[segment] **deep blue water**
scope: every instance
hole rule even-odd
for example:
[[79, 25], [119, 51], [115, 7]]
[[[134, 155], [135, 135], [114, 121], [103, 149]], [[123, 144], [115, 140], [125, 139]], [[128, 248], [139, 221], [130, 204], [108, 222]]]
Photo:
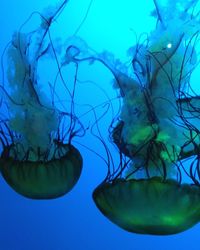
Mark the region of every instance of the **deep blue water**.
[[[104, 162], [91, 152], [77, 144], [77, 146], [83, 155], [84, 161], [83, 171], [80, 180], [72, 191], [62, 198], [48, 201], [37, 201], [24, 198], [16, 193], [0, 177], [0, 250], [114, 250], [199, 250], [199, 234], [200, 226], [198, 225], [183, 233], [171, 236], [148, 236], [129, 233], [116, 226], [106, 219], [97, 209], [92, 199], [92, 191], [104, 178], [107, 170]], [[118, 58], [126, 61], [126, 50], [135, 43], [135, 35], [152, 30], [155, 25], [155, 20], [149, 14], [153, 7], [153, 1], [148, 0], [136, 1], [127, 0], [119, 1], [94, 0], [88, 13], [87, 17], [77, 33], [91, 48], [98, 52], [105, 50], [111, 51]], [[12, 36], [13, 31], [17, 30], [33, 11], [40, 11], [49, 6], [49, 1], [33, 1], [13, 0], [0, 2], [0, 25], [1, 29], [0, 42], [0, 53]], [[58, 19], [56, 28], [52, 31], [54, 37], [60, 37], [64, 40], [73, 35], [85, 17], [90, 1], [70, 0], [64, 11]], [[81, 71], [82, 80], [89, 80], [97, 82], [111, 97], [115, 97], [115, 92], [112, 88], [110, 73], [99, 65], [95, 65], [91, 68], [83, 64]], [[97, 105], [106, 99], [98, 87], [86, 84], [77, 95], [82, 100], [92, 105]], [[93, 137], [86, 135], [85, 139], [81, 139], [81, 143], [103, 155], [105, 154], [103, 148], [99, 147]], [[43, 74], [44, 79], [51, 69], [44, 65]], [[109, 113], [104, 124], [105, 129], [111, 118], [111, 114]], [[57, 3], [57, 1], [51, 1], [52, 5]]]

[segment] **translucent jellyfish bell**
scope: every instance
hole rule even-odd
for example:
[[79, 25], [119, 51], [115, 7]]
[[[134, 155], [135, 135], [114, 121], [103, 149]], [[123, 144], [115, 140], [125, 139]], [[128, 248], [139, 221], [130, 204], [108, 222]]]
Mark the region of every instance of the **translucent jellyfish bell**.
[[82, 168], [82, 158], [80, 152], [72, 145], [65, 145], [59, 146], [57, 150], [63, 151], [62, 156], [57, 158], [52, 158], [51, 160], [43, 161], [18, 160], [14, 159], [10, 152], [13, 148], [9, 148], [7, 153], [5, 149], [1, 158], [1, 171], [2, 175], [8, 184], [18, 193], [26, 197], [34, 199], [50, 199], [59, 197], [64, 195], [70, 191], [74, 186], [78, 180], [80, 176]]
[[119, 178], [116, 182], [103, 184], [96, 188], [93, 194], [93, 198], [100, 211], [115, 224], [128, 231], [141, 234], [166, 235], [174, 234], [182, 232], [190, 228], [200, 221], [200, 201], [199, 197], [200, 193], [200, 189], [194, 186], [186, 185], [180, 186], [178, 182], [172, 180], [168, 180], [164, 182], [162, 178], [156, 177], [149, 179], [131, 179], [127, 181]]

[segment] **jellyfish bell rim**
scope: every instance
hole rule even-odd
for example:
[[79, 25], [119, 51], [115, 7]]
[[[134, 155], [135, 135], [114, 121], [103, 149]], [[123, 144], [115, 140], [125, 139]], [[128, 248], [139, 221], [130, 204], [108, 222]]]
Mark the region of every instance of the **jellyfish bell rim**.
[[105, 217], [118, 226], [123, 229], [130, 232], [139, 234], [160, 235], [170, 235], [180, 233], [192, 227], [200, 221], [200, 188], [194, 185], [184, 184], [180, 184], [176, 181], [170, 179], [165, 181], [160, 177], [153, 177], [149, 179], [131, 179], [127, 180], [123, 179], [118, 179], [110, 183], [106, 182], [99, 185], [93, 192], [93, 199], [97, 207]]
[[63, 196], [70, 191], [76, 184], [80, 177], [82, 170], [83, 164], [83, 160], [81, 155], [78, 149], [71, 144], [63, 144], [58, 147], [68, 147], [68, 151], [63, 155], [59, 158], [51, 159], [45, 162], [41, 161], [32, 161], [28, 160], [24, 161], [16, 160], [10, 157], [6, 158], [4, 156], [0, 158], [0, 171], [4, 179], [11, 188], [21, 195], [27, 198], [36, 199], [54, 199]]

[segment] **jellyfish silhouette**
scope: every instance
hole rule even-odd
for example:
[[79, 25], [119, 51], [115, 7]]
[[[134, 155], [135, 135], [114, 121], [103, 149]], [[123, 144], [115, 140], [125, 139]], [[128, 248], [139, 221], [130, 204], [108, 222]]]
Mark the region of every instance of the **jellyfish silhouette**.
[[[65, 63], [59, 61], [58, 55], [60, 46], [53, 42], [50, 29], [66, 5], [68, 1], [65, 1], [57, 7], [48, 9], [45, 14], [42, 14], [34, 12], [26, 22], [21, 27], [19, 31], [14, 33], [11, 41], [7, 46], [2, 57], [3, 72], [8, 71], [3, 76], [1, 87], [1, 103], [0, 136], [1, 148], [2, 152], [0, 160], [0, 170], [2, 175], [8, 184], [18, 193], [26, 197], [36, 199], [50, 199], [62, 196], [71, 190], [79, 179], [82, 168], [82, 157], [79, 151], [72, 143], [73, 137], [84, 135], [84, 128], [75, 114], [74, 100], [75, 96], [76, 81], [71, 76], [72, 85], [66, 83], [64, 71]], [[27, 25], [31, 20], [39, 17], [40, 25], [29, 32], [25, 32]], [[56, 71], [53, 82], [47, 80], [49, 75], [53, 75]], [[44, 62], [46, 57], [50, 60], [50, 64]], [[64, 105], [63, 99], [67, 100], [69, 96], [69, 101]], [[4, 64], [5, 55], [8, 60]], [[58, 96], [61, 92], [64, 96]], [[50, 69], [44, 67], [51, 67], [51, 71]]]
[[187, 230], [199, 222], [200, 218], [200, 137], [200, 121], [199, 117], [200, 97], [194, 90], [191, 83], [191, 76], [200, 61], [196, 52], [199, 39], [199, 13], [195, 8], [198, 1], [166, 1], [162, 4], [154, 0], [155, 8], [152, 15], [157, 17], [156, 29], [149, 35], [141, 36], [135, 46], [129, 49], [131, 57], [131, 62], [128, 67], [116, 60], [109, 60], [114, 57], [106, 53], [97, 56], [100, 61], [113, 72], [115, 79], [114, 87], [119, 89], [123, 103], [121, 113], [117, 123], [110, 128], [112, 139], [120, 154], [120, 164], [116, 167], [108, 164], [108, 172], [106, 178], [93, 192], [93, 198], [100, 211], [111, 221], [125, 230], [136, 233], [145, 234], [164, 235], [175, 234]]

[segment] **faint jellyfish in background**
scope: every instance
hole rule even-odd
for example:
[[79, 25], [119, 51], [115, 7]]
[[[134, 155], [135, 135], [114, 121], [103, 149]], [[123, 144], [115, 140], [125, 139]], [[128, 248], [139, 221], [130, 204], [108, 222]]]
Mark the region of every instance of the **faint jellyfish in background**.
[[[35, 199], [50, 199], [62, 196], [71, 190], [79, 179], [82, 168], [82, 156], [76, 147], [72, 145], [73, 139], [77, 136], [82, 137], [85, 132], [84, 128], [75, 113], [75, 108], [76, 72], [72, 71], [66, 70], [66, 65], [62, 64], [59, 56], [59, 47], [52, 39], [51, 29], [58, 17], [66, 6], [68, 1], [65, 1], [55, 8], [47, 10], [45, 15], [34, 12], [26, 22], [21, 27], [19, 31], [14, 33], [11, 41], [7, 46], [2, 57], [3, 67], [3, 79], [1, 85], [0, 139], [2, 150], [0, 161], [0, 170], [2, 175], [6, 181], [15, 191], [24, 196]], [[41, 23], [37, 28], [24, 32], [25, 28], [28, 26], [32, 19], [38, 17]], [[48, 76], [54, 74], [50, 82]]]
[[97, 206], [104, 215], [113, 222], [127, 231], [143, 234], [165, 235], [179, 233], [190, 228], [200, 221], [200, 130], [200, 95], [194, 91], [191, 81], [191, 76], [199, 61], [198, 50], [200, 30], [199, 19], [199, 13], [195, 7], [198, 1], [173, 1], [167, 0], [162, 3], [154, 0], [155, 10], [151, 14], [157, 17], [156, 29], [145, 37], [141, 36], [136, 45], [130, 49], [131, 59], [130, 65], [125, 65], [108, 53], [105, 52], [95, 57], [112, 71], [115, 78], [114, 87], [120, 90], [123, 103], [120, 116], [116, 125], [112, 124], [110, 129], [112, 138], [120, 153], [121, 163], [113, 169], [113, 165], [108, 166], [108, 173], [106, 179], [93, 191], [93, 198]]

